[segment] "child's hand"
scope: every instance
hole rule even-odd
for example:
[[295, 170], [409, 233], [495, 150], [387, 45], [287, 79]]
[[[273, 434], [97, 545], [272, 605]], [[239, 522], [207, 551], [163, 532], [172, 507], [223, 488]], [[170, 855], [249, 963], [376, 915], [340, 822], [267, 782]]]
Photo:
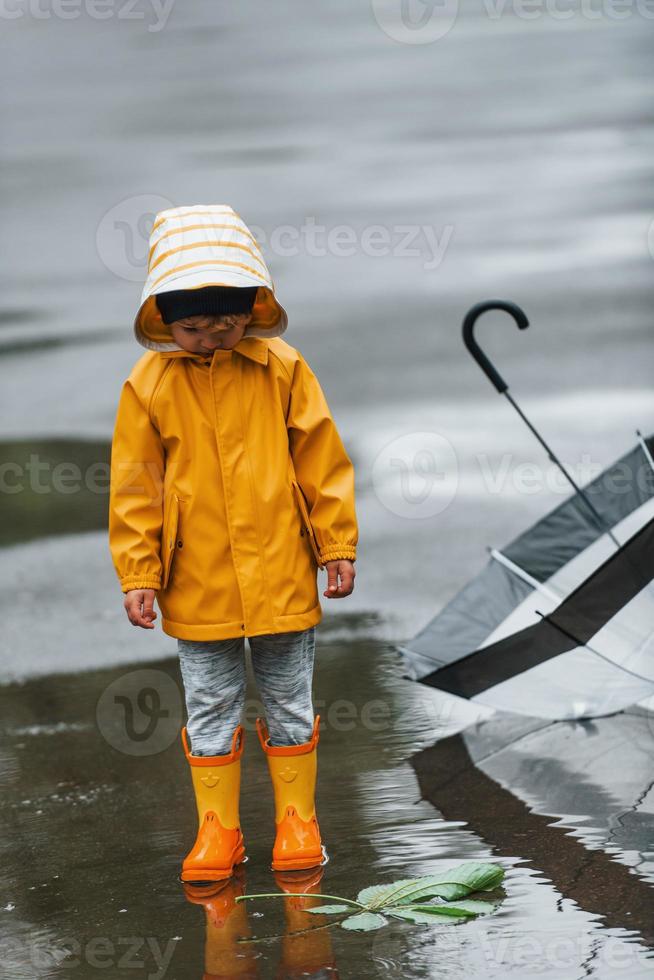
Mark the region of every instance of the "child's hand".
[[[339, 559], [326, 562], [326, 567], [328, 575], [328, 579], [327, 588], [323, 595], [329, 598], [341, 598], [351, 594], [354, 587], [355, 571], [353, 562], [345, 559]], [[340, 585], [338, 580], [340, 576]]]
[[157, 613], [153, 609], [155, 594], [155, 589], [136, 589], [128, 591], [125, 595], [124, 606], [130, 621], [133, 625], [149, 629], [154, 629], [154, 621], [157, 617]]

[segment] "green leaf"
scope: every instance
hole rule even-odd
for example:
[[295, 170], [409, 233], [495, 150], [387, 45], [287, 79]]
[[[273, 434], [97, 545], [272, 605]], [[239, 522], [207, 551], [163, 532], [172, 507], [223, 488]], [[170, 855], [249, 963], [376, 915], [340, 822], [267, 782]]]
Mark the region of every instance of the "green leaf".
[[358, 900], [372, 909], [378, 909], [391, 905], [410, 904], [422, 899], [438, 897], [448, 900], [456, 900], [464, 897], [473, 892], [494, 889], [504, 877], [504, 870], [497, 865], [477, 862], [469, 862], [439, 874], [415, 879], [407, 879], [383, 886], [374, 886], [359, 893]]
[[374, 906], [389, 893], [395, 888], [412, 884], [416, 884], [426, 879], [423, 878], [406, 879], [399, 880], [390, 884], [369, 886], [361, 890], [357, 896], [357, 901], [367, 906]]
[[386, 925], [388, 920], [382, 915], [376, 914], [369, 912], [365, 912], [348, 917], [340, 923], [341, 927], [350, 930], [365, 931], [369, 931], [377, 929]]
[[315, 914], [333, 914], [347, 912], [351, 911], [351, 907], [346, 905], [331, 904], [333, 905], [326, 905], [319, 907], [314, 907], [302, 910]]
[[498, 887], [504, 877], [504, 870], [497, 865], [470, 862], [433, 877], [431, 882], [426, 882], [398, 900], [400, 904], [411, 903], [417, 900], [439, 897], [447, 901], [458, 900], [472, 893], [483, 891], [490, 891]]
[[452, 903], [443, 902], [430, 904], [418, 904], [407, 906], [385, 907], [385, 913], [419, 923], [431, 922], [435, 916], [440, 916], [464, 918], [469, 918], [481, 914], [493, 912], [497, 907], [497, 903], [472, 900], [463, 900]]

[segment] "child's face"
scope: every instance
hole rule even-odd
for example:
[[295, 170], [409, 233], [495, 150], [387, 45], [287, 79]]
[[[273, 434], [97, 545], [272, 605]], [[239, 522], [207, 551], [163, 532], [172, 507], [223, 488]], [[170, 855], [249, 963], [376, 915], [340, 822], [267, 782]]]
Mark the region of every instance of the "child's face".
[[221, 316], [194, 316], [175, 321], [170, 324], [170, 330], [173, 337], [178, 346], [186, 350], [196, 353], [211, 354], [214, 349], [232, 349], [242, 338], [246, 328], [251, 319], [252, 314], [233, 314]]

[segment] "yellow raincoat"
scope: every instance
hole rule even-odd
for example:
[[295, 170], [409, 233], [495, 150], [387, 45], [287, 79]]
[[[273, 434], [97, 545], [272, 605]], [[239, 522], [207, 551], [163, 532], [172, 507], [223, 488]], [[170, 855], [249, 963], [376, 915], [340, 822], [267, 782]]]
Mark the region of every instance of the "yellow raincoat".
[[[123, 592], [138, 588], [155, 588], [164, 632], [180, 639], [211, 640], [305, 629], [320, 622], [322, 615], [317, 586], [317, 568], [336, 558], [355, 559], [358, 534], [354, 494], [354, 472], [317, 379], [300, 353], [280, 338], [287, 321], [258, 247], [241, 218], [227, 206], [195, 206], [160, 212], [153, 226], [148, 277], [134, 327], [136, 338], [149, 350], [138, 360], [121, 389], [112, 442], [109, 518], [109, 549]], [[160, 316], [154, 298], [156, 292], [214, 284], [259, 286], [252, 319], [242, 339], [232, 350], [215, 350], [211, 356], [180, 350]]]

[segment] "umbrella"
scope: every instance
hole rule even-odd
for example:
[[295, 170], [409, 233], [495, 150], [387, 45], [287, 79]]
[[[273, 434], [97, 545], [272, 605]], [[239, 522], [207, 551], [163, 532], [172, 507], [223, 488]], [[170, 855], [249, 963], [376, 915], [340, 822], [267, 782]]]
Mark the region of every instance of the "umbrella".
[[654, 575], [654, 435], [645, 438], [637, 431], [637, 445], [581, 489], [512, 398], [507, 385], [476, 342], [473, 328], [478, 317], [487, 310], [500, 309], [511, 315], [520, 330], [530, 325], [524, 312], [515, 304], [499, 300], [475, 304], [463, 320], [463, 342], [496, 388], [511, 403], [575, 491], [555, 509], [501, 550], [492, 548], [487, 566], [408, 642], [397, 647], [406, 668], [403, 676], [490, 708], [549, 719], [585, 718], [611, 714], [654, 694], [654, 598], [650, 584]]

